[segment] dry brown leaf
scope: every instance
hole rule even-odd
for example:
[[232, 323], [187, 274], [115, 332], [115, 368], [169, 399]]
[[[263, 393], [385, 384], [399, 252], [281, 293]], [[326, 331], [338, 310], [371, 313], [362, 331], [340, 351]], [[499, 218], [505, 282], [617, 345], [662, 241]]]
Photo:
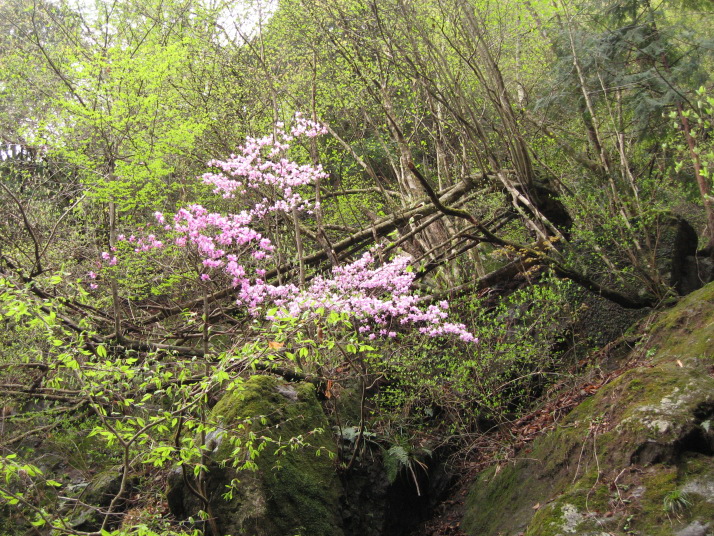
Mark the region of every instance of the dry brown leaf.
[[332, 388], [333, 383], [332, 380], [327, 380], [326, 387], [324, 393], [325, 398], [329, 399], [333, 397]]

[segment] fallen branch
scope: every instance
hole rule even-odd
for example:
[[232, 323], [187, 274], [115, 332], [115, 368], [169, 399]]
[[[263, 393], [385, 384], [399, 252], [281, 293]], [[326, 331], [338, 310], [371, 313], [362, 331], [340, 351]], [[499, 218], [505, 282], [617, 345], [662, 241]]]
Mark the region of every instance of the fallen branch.
[[542, 264], [550, 266], [558, 277], [569, 279], [586, 289], [627, 309], [639, 309], [657, 306], [661, 302], [653, 297], [633, 298], [619, 291], [600, 284], [581, 273], [565, 266], [561, 262], [545, 253], [538, 242], [535, 247], [518, 244], [497, 236], [466, 210], [454, 208], [444, 204], [441, 199], [437, 196], [429, 183], [412, 162], [408, 162], [408, 166], [410, 170], [424, 188], [435, 207], [444, 214], [464, 219], [470, 222], [483, 236], [475, 239], [510, 248], [524, 257]]

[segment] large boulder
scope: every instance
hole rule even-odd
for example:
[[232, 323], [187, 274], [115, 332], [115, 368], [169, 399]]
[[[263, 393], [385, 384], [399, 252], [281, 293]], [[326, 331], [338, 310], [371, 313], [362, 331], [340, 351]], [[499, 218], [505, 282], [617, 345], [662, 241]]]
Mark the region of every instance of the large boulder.
[[480, 474], [469, 497], [463, 527], [468, 534], [481, 536], [498, 535], [554, 536], [559, 535], [710, 535], [714, 529], [714, 299], [714, 283], [683, 299], [678, 306], [662, 315], [646, 335], [647, 341], [630, 356], [634, 365], [578, 406], [550, 432], [537, 440], [513, 462], [488, 469]]
[[[271, 536], [341, 536], [343, 532], [339, 509], [342, 490], [330, 453], [336, 449], [326, 417], [310, 383], [289, 383], [273, 376], [257, 375], [248, 379], [241, 387], [224, 395], [212, 410], [212, 415], [221, 425], [223, 433], [213, 434], [207, 440], [213, 462], [209, 470], [208, 485], [212, 510], [218, 521], [222, 535]], [[179, 517], [193, 516], [200, 507], [183, 486], [181, 475], [174, 475], [169, 492], [169, 501], [172, 511]], [[256, 435], [252, 446], [261, 452], [254, 454], [255, 470], [233, 468], [231, 462], [235, 457], [234, 446], [229, 437], [241, 437], [244, 448], [250, 433]], [[232, 487], [232, 494], [225, 495]]]

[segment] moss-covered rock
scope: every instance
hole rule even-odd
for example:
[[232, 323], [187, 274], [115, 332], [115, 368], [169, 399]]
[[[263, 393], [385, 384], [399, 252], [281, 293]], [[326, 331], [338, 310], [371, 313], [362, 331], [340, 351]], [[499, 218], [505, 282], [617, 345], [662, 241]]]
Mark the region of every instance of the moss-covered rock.
[[[69, 498], [66, 505], [69, 509], [67, 513], [72, 529], [89, 532], [97, 531], [101, 528], [104, 518], [102, 513], [110, 504], [114, 498], [121, 490], [122, 466], [114, 466], [96, 473], [89, 482], [85, 482], [75, 486], [68, 486], [66, 492]], [[126, 501], [122, 500], [115, 507], [116, 515], [111, 516], [107, 523], [110, 528], [116, 527], [121, 520], [121, 516], [126, 506]], [[129, 491], [136, 482], [136, 478], [130, 478], [123, 499], [127, 496]]]
[[578, 406], [552, 431], [536, 441], [514, 461], [496, 470], [492, 467], [481, 474], [469, 497], [467, 512], [463, 525], [468, 534], [483, 536], [524, 534], [528, 536], [585, 535], [632, 535], [711, 534], [709, 524], [714, 517], [714, 295], [714, 283], [690, 295], [676, 307], [660, 316], [650, 329], [647, 344], [637, 350], [638, 366], [629, 369]]
[[[315, 395], [314, 385], [307, 383], [288, 383], [275, 377], [258, 375], [250, 378], [240, 388], [226, 394], [212, 410], [213, 417], [220, 423], [223, 431], [207, 439], [214, 463], [211, 468], [208, 481], [213, 512], [218, 520], [222, 535], [281, 536], [338, 536], [342, 534], [339, 506], [341, 488], [330, 454], [335, 448], [325, 415]], [[255, 470], [238, 470], [230, 465], [233, 460], [240, 466], [249, 452], [248, 442], [252, 444]], [[175, 510], [187, 506], [181, 505], [174, 488], [171, 498]], [[236, 450], [236, 443], [231, 437], [240, 439], [240, 448]], [[232, 496], [225, 497], [232, 484]]]

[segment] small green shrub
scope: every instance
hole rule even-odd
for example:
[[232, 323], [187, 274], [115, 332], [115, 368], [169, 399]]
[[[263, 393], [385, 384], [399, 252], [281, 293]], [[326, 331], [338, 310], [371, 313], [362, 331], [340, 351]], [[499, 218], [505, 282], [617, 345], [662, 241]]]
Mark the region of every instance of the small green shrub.
[[668, 514], [679, 515], [688, 508], [691, 504], [687, 493], [679, 489], [675, 489], [665, 495], [663, 502], [663, 511]]

